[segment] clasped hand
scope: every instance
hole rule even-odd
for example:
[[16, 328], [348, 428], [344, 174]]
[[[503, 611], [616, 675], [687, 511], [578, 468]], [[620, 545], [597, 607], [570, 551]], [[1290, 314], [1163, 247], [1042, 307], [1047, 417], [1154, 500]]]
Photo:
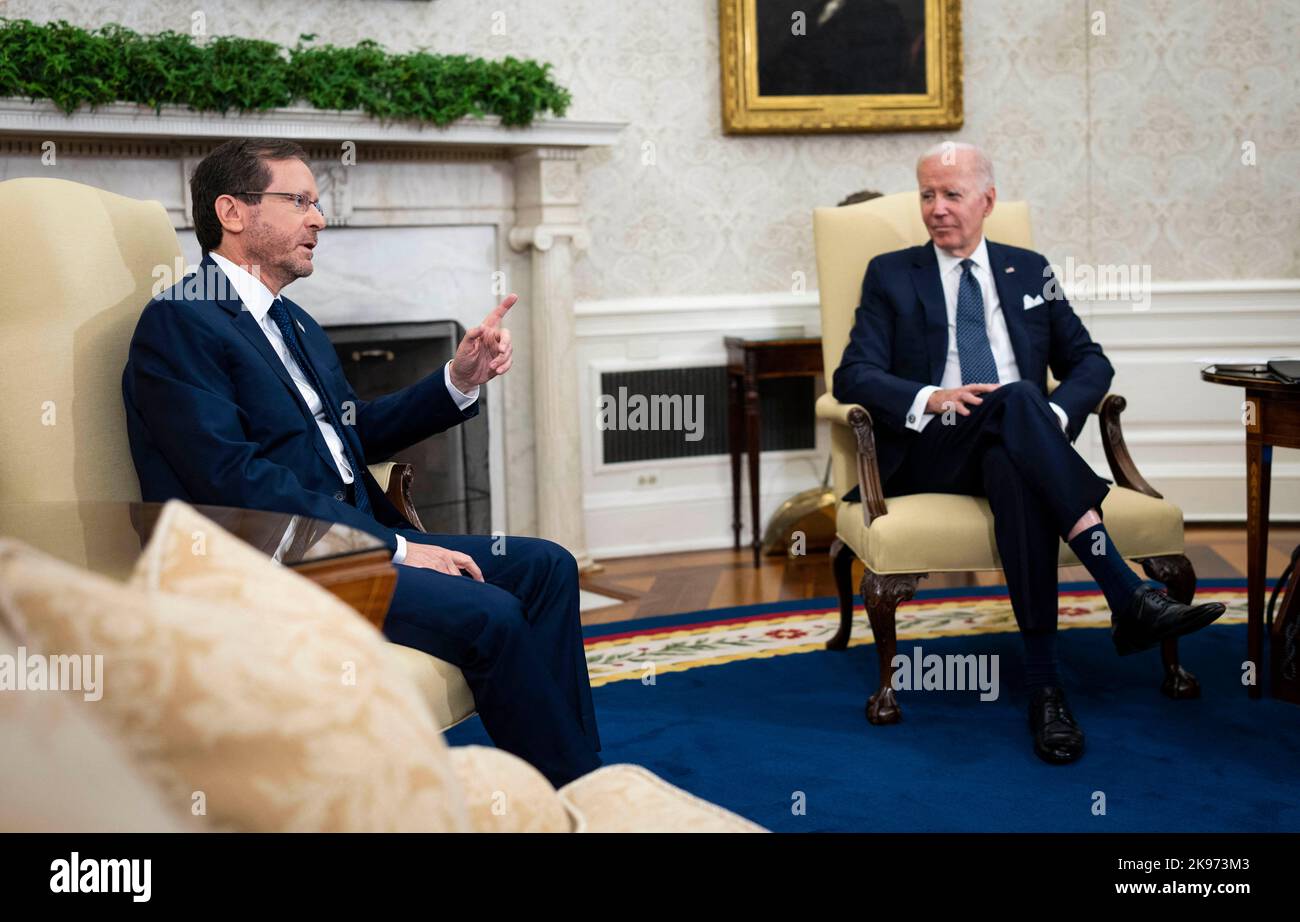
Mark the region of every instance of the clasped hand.
[[971, 415], [968, 406], [978, 406], [983, 400], [977, 395], [997, 389], [1001, 385], [988, 383], [962, 385], [956, 388], [942, 389], [932, 392], [926, 404], [926, 413], [943, 413], [951, 409], [964, 416]]

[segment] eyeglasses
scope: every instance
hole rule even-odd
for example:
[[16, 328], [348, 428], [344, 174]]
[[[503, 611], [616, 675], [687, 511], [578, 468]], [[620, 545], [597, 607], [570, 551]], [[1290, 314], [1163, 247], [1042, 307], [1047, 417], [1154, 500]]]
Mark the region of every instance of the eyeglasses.
[[236, 192], [226, 193], [233, 195], [256, 196], [271, 195], [283, 197], [290, 200], [295, 210], [300, 213], [306, 213], [309, 206], [314, 206], [322, 217], [326, 216], [319, 200], [309, 200], [305, 194], [297, 193], [263, 191], [261, 192]]

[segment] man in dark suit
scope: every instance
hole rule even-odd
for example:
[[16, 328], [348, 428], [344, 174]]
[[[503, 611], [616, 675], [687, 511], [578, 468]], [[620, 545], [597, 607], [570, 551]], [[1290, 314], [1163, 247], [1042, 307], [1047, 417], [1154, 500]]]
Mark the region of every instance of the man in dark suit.
[[[985, 240], [982, 224], [997, 200], [991, 162], [972, 145], [945, 143], [928, 151], [917, 163], [921, 211], [932, 243], [878, 256], [868, 266], [850, 340], [832, 382], [838, 401], [863, 405], [872, 413], [883, 488], [887, 495], [940, 492], [987, 496], [994, 519], [995, 538], [1026, 652], [1026, 674], [1031, 693], [1029, 714], [1036, 754], [1053, 764], [1073, 761], [1083, 753], [1084, 736], [1067, 703], [1056, 668], [1058, 539], [1065, 538], [1102, 589], [1112, 613], [1112, 637], [1120, 654], [1136, 652], [1208, 625], [1225, 611], [1220, 603], [1189, 606], [1174, 602], [1139, 579], [1116, 551], [1098, 513], [1109, 486], [1072, 447], [1088, 416], [1107, 392], [1114, 370], [1064, 298], [1043, 255]], [[1048, 368], [1060, 383], [1048, 398], [1046, 390]], [[857, 488], [845, 498], [857, 502]]]
[[205, 254], [197, 272], [156, 297], [143, 310], [130, 347], [122, 384], [132, 454], [146, 502], [178, 498], [191, 502], [295, 513], [353, 526], [379, 537], [393, 553], [399, 577], [383, 630], [390, 640], [426, 651], [463, 669], [485, 728], [497, 745], [530, 761], [557, 787], [599, 766], [599, 743], [581, 635], [576, 561], [568, 551], [548, 541], [523, 537], [429, 535], [415, 530], [389, 501], [365, 467], [477, 415], [479, 388], [512, 365], [510, 334], [500, 324], [516, 297], [511, 295], [464, 337], [450, 363], [401, 391], [362, 402], [347, 382], [327, 335], [306, 311], [282, 296], [284, 286], [313, 272], [313, 248], [326, 223], [304, 149], [288, 141], [234, 140], [218, 147], [196, 167], [191, 183], [195, 231]]

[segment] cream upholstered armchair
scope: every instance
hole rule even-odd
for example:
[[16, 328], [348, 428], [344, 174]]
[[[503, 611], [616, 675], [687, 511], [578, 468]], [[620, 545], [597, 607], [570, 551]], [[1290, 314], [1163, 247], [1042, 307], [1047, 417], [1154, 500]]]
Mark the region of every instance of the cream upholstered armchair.
[[[902, 715], [890, 681], [896, 648], [895, 608], [914, 595], [919, 579], [931, 573], [1001, 569], [987, 499], [938, 493], [888, 497], [882, 492], [870, 414], [862, 406], [841, 404], [828, 392], [817, 401], [817, 416], [831, 420], [834, 488], [839, 498], [859, 483], [863, 502], [837, 504], [837, 538], [830, 550], [842, 617], [839, 630], [827, 648], [845, 649], [852, 625], [852, 564], [855, 557], [865, 565], [861, 590], [879, 658], [879, 689], [868, 701], [867, 718], [874, 724], [895, 723]], [[874, 256], [927, 241], [916, 192], [904, 192], [845, 207], [815, 209], [814, 228], [819, 279], [825, 375], [830, 381], [848, 342], [867, 264]], [[1140, 561], [1149, 578], [1164, 583], [1171, 598], [1190, 604], [1197, 580], [1183, 549], [1182, 511], [1154, 490], [1137, 470], [1124, 443], [1119, 421], [1125, 398], [1110, 393], [1098, 407], [1105, 452], [1115, 484], [1102, 505], [1107, 528], [1124, 558]], [[1027, 202], [999, 202], [985, 223], [988, 238], [1024, 248], [1032, 245]], [[1178, 664], [1176, 640], [1162, 644], [1164, 671], [1162, 690], [1173, 699], [1199, 696], [1198, 680]], [[1060, 542], [1059, 566], [1079, 564], [1067, 544]]]
[[[120, 381], [134, 327], [162, 269], [170, 272], [183, 255], [170, 220], [160, 202], [135, 200], [81, 184], [50, 178], [21, 178], [0, 183], [0, 360], [0, 378], [6, 398], [0, 402], [0, 430], [5, 448], [0, 453], [0, 502], [95, 500], [140, 501], [141, 495], [129, 449]], [[474, 714], [472, 695], [459, 669], [416, 650], [389, 643], [392, 663], [413, 675], [443, 728]], [[409, 497], [411, 465], [389, 462], [369, 468], [395, 505], [419, 528]]]

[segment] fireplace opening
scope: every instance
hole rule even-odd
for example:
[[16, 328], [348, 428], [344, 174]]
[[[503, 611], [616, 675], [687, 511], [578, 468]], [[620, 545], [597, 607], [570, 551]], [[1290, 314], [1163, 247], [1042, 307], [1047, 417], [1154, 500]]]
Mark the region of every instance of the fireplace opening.
[[[491, 530], [491, 513], [489, 468], [488, 411], [485, 391], [480, 392], [479, 415], [452, 429], [422, 441], [390, 458], [413, 465], [412, 502], [426, 530], [432, 534], [488, 534]], [[327, 326], [327, 331], [347, 377], [360, 399], [371, 400], [401, 389], [434, 372], [438, 372], [450, 360], [465, 331], [457, 321], [439, 321]]]

